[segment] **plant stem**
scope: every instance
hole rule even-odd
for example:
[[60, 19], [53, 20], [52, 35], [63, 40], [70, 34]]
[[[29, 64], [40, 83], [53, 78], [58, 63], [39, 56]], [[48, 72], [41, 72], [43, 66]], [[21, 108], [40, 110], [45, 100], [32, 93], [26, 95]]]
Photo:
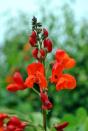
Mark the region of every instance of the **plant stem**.
[[39, 92], [34, 88], [32, 88], [33, 91], [40, 96]]
[[43, 114], [43, 126], [45, 131], [47, 131], [47, 128], [46, 125], [47, 127], [46, 122], [46, 111], [44, 110], [42, 110]]

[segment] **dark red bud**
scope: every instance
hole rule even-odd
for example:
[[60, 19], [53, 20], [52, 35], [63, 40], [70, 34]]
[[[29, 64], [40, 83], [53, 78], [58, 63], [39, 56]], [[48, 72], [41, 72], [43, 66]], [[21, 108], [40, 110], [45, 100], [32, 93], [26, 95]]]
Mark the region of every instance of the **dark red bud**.
[[31, 37], [36, 38], [37, 35], [35, 31], [33, 31]]
[[34, 39], [31, 35], [29, 38], [29, 42], [33, 48], [35, 46], [37, 41], [35, 37]]
[[44, 57], [45, 57], [45, 53], [46, 54], [44, 50], [42, 48], [40, 51], [41, 56]]
[[42, 109], [46, 110], [50, 110], [52, 108], [52, 104], [49, 100], [48, 95], [45, 93], [41, 92], [40, 95], [40, 96], [42, 103]]
[[52, 41], [49, 39], [45, 39], [43, 43], [44, 43], [44, 47], [47, 48], [47, 51], [50, 52], [52, 51]]
[[47, 29], [44, 28], [43, 31], [44, 36], [47, 37], [48, 37], [48, 33]]
[[35, 48], [32, 52], [32, 54], [34, 58], [38, 58], [38, 48]]
[[67, 122], [63, 122], [65, 123], [59, 123], [59, 124], [55, 126], [55, 129], [58, 131], [63, 131], [64, 128], [67, 127], [69, 123]]

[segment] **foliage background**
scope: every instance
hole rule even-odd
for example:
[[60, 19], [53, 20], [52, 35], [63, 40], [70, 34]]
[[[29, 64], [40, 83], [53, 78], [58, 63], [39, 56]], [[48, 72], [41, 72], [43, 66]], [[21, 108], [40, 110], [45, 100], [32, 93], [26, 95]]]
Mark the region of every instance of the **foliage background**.
[[[54, 58], [55, 49], [60, 48], [65, 49], [70, 55], [76, 59], [77, 63], [76, 67], [75, 68], [70, 70], [69, 72], [75, 76], [77, 80], [77, 88], [74, 90], [69, 91], [65, 90], [58, 92], [55, 91], [55, 87], [53, 86], [50, 87], [49, 92], [50, 98], [53, 103], [54, 107], [52, 111], [49, 112], [48, 117], [48, 126], [52, 125], [57, 122], [64, 121], [64, 120], [69, 121], [70, 124], [66, 131], [88, 131], [88, 96], [88, 80], [87, 76], [88, 72], [88, 22], [87, 18], [82, 19], [78, 22], [75, 17], [74, 12], [69, 4], [65, 3], [64, 3], [60, 9], [55, 8], [57, 9], [56, 10], [52, 12], [51, 11], [47, 12], [47, 2], [45, 2], [40, 5], [40, 10], [39, 14], [36, 14], [36, 16], [43, 24], [43, 26], [47, 27], [49, 31], [49, 36], [52, 40], [54, 49], [52, 53], [48, 55], [47, 59], [51, 62]], [[34, 60], [31, 55], [32, 48], [28, 45], [28, 38], [31, 32], [31, 19], [33, 14], [29, 15], [23, 12], [19, 12], [19, 13], [18, 17], [14, 18], [11, 17], [7, 14], [6, 14], [8, 19], [6, 21], [6, 30], [4, 38], [4, 40], [1, 44], [0, 49], [0, 110], [4, 112], [14, 112], [24, 119], [29, 119], [33, 121], [33, 123], [37, 124], [41, 124], [40, 122], [42, 118], [41, 114], [39, 112], [41, 111], [40, 106], [41, 104], [37, 96], [29, 89], [15, 93], [10, 93], [6, 91], [6, 87], [11, 78], [11, 77], [16, 70], [19, 70], [22, 74], [24, 78], [24, 80], [27, 75], [26, 72], [26, 66], [30, 63], [34, 61]], [[36, 123], [36, 119], [38, 116], [38, 120], [37, 123]], [[34, 130], [38, 131], [41, 129], [33, 129]], [[61, 13], [55, 13], [55, 11], [57, 11]], [[30, 130], [32, 131], [32, 127]], [[22, 114], [19, 113], [22, 112]], [[10, 109], [11, 111], [8, 110]], [[53, 128], [52, 131], [54, 130]]]

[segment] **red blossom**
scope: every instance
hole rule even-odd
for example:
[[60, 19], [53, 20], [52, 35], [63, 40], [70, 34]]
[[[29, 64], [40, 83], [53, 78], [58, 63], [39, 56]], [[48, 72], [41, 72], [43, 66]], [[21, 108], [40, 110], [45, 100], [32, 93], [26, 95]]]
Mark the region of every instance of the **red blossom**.
[[24, 131], [24, 130], [27, 125], [27, 123], [26, 122], [22, 122], [18, 117], [14, 116], [10, 118], [6, 126], [6, 131], [13, 131], [11, 130], [16, 131]]
[[15, 72], [15, 74], [13, 76], [13, 83], [12, 83], [7, 86], [7, 90], [11, 92], [15, 92], [19, 90], [24, 90], [26, 87], [24, 83], [23, 79], [20, 73], [19, 72]]
[[25, 85], [30, 88], [33, 88], [33, 86], [35, 83], [39, 85], [40, 89], [48, 88], [47, 87], [47, 83], [44, 72], [44, 67], [42, 63], [38, 62], [39, 63], [33, 63], [28, 65], [27, 69], [28, 75], [27, 79], [26, 77]]
[[52, 74], [50, 78], [50, 80], [51, 82], [56, 84], [56, 90], [58, 91], [64, 89], [74, 89], [76, 86], [76, 81], [74, 77], [69, 74], [63, 74], [63, 72], [65, 69], [69, 69], [75, 66], [75, 62], [76, 63], [74, 59], [70, 57], [69, 56], [64, 50], [58, 49], [55, 54], [55, 58], [56, 60], [52, 68]]

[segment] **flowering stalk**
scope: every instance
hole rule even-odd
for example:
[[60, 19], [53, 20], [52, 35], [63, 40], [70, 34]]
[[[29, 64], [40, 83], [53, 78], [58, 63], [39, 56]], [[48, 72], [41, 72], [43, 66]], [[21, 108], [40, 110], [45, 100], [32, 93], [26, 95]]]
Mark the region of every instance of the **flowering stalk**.
[[[43, 28], [42, 30], [42, 24], [39, 22], [36, 21], [38, 20], [34, 17], [33, 16], [32, 23], [32, 32], [29, 38], [29, 43], [33, 48], [32, 53], [33, 57], [38, 61], [36, 62], [34, 62], [28, 65], [27, 68], [28, 77], [24, 80], [23, 79], [21, 74], [19, 73], [21, 72], [15, 72], [12, 79], [13, 79], [9, 85], [7, 86], [7, 90], [11, 92], [15, 92], [21, 90], [23, 90], [27, 88], [31, 88], [39, 97], [41, 102], [42, 107], [43, 121], [43, 125], [44, 131], [47, 131], [47, 111], [52, 109], [53, 106], [49, 99], [48, 94], [48, 81], [55, 84], [56, 88], [56, 91], [59, 91], [65, 89], [74, 89], [76, 86], [76, 82], [75, 78], [71, 75], [70, 74], [66, 74], [65, 75], [64, 70], [68, 69], [67, 70], [75, 66], [75, 60], [68, 55], [64, 50], [60, 49], [57, 50], [55, 54], [55, 58], [51, 64], [52, 68], [51, 76], [47, 79], [46, 80], [47, 70], [45, 70], [45, 61], [47, 54], [51, 52], [52, 50], [52, 42], [48, 37], [48, 33], [47, 29]], [[69, 124], [66, 122], [64, 123], [62, 123], [55, 126], [53, 127], [57, 130], [55, 131], [63, 131], [63, 129]], [[39, 88], [39, 90], [38, 90], [34, 88], [34, 84], [37, 84]]]
[[[51, 52], [52, 48], [52, 43], [48, 38], [48, 42], [47, 40], [44, 45], [43, 40], [48, 37], [48, 31], [45, 29], [42, 30], [42, 25], [39, 21], [37, 24], [37, 19], [34, 17], [33, 16], [32, 23], [32, 36], [30, 37], [33, 37], [33, 35], [36, 31], [36, 35], [34, 36], [37, 36], [33, 39], [37, 39], [35, 46], [38, 47], [32, 51], [34, 52], [32, 52], [34, 57], [40, 61], [44, 66], [45, 69], [45, 59], [47, 54], [47, 50], [49, 52]], [[42, 109], [43, 117], [43, 126], [45, 131], [47, 131], [47, 127], [46, 120], [47, 122], [46, 118], [47, 120], [46, 110], [44, 109]], [[34, 45], [35, 44], [32, 45], [32, 43], [29, 38], [29, 42], [30, 42], [33, 47]], [[44, 49], [44, 46], [48, 48]]]

